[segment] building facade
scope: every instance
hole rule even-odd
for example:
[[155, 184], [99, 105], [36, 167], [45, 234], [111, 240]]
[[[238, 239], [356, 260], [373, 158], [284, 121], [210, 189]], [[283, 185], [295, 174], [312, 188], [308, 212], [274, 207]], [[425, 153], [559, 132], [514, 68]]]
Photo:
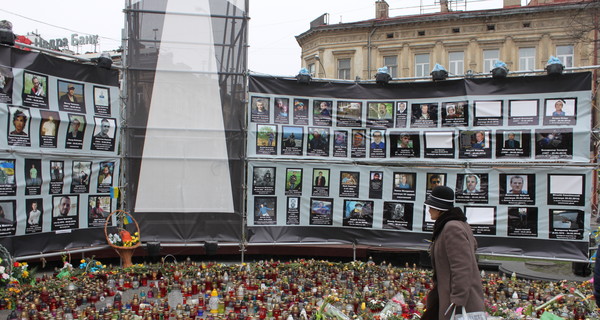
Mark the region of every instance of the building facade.
[[436, 62], [444, 66], [451, 76], [462, 76], [466, 74], [489, 74], [495, 61], [504, 61], [511, 71], [531, 71], [544, 69], [550, 56], [558, 57], [566, 67], [597, 66], [595, 45], [598, 31], [591, 27], [597, 1], [533, 0], [526, 6], [521, 6], [519, 0], [504, 0], [504, 7], [500, 9], [473, 11], [453, 11], [448, 9], [448, 0], [441, 0], [440, 11], [436, 13], [394, 17], [389, 17], [388, 5], [385, 0], [376, 0], [376, 19], [349, 23], [313, 26], [296, 38], [302, 50], [302, 65], [318, 78], [372, 80], [378, 68], [387, 65], [393, 78], [410, 79], [428, 77]]

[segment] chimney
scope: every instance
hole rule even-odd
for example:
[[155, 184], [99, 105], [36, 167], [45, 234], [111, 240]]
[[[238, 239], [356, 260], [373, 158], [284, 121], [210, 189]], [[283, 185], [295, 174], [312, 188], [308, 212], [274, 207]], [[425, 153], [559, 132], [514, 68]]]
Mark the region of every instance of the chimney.
[[440, 9], [442, 13], [447, 12], [449, 12], [448, 1], [450, 0], [440, 0]]
[[376, 19], [385, 19], [389, 18], [389, 7], [388, 3], [384, 0], [377, 0], [376, 3]]
[[503, 8], [516, 7], [520, 7], [521, 5], [521, 0], [503, 0]]

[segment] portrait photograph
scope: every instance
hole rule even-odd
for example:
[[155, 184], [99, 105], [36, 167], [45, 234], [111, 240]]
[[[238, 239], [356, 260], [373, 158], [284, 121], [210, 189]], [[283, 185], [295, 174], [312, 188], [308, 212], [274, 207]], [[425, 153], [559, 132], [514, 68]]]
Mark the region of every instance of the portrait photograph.
[[531, 157], [531, 130], [497, 130], [495, 135], [496, 155], [497, 158], [527, 158]]
[[313, 107], [312, 111], [313, 121], [313, 125], [318, 126], [332, 126], [332, 118], [333, 114], [332, 105], [332, 101], [328, 100], [313, 100]]
[[310, 210], [309, 225], [333, 225], [333, 217], [332, 212], [334, 203], [334, 199], [330, 198], [310, 198]]
[[371, 228], [373, 224], [373, 209], [374, 203], [373, 201], [353, 200], [344, 200], [344, 207], [343, 226], [354, 227]]
[[338, 101], [336, 106], [337, 122], [337, 127], [362, 127], [362, 102], [346, 101]]
[[281, 155], [290, 155], [301, 156], [303, 151], [304, 132], [304, 128], [299, 126], [282, 126], [281, 139]]
[[437, 127], [438, 115], [438, 103], [415, 103], [411, 105], [411, 127], [418, 128], [432, 128]]
[[458, 102], [446, 102], [442, 103], [441, 109], [442, 121], [442, 127], [447, 127], [468, 126], [468, 101], [460, 101]]
[[14, 75], [11, 67], [0, 66], [0, 103], [11, 104], [12, 102], [12, 98], [14, 79]]
[[85, 105], [84, 88], [84, 84], [74, 82], [58, 80], [57, 92], [59, 109], [61, 111], [73, 112], [82, 113], [86, 113]]
[[307, 99], [294, 99], [293, 120], [293, 124], [298, 125], [308, 125], [309, 123], [309, 100]]
[[406, 101], [397, 101], [396, 104], [396, 111], [395, 128], [406, 128], [407, 126], [407, 119], [409, 119], [408, 114], [408, 102]]
[[544, 125], [576, 125], [577, 119], [577, 98], [554, 98], [552, 99], [546, 99], [544, 102]]
[[277, 225], [277, 197], [254, 197], [254, 225]]
[[290, 110], [289, 99], [287, 98], [275, 98], [274, 112], [275, 116], [275, 123], [285, 124], [289, 124], [289, 120], [291, 112]]
[[252, 96], [250, 103], [250, 116], [251, 122], [266, 123], [270, 123], [270, 114], [269, 110], [270, 104], [270, 98], [266, 97], [262, 97]]
[[49, 109], [48, 98], [48, 77], [44, 75], [31, 73], [32, 72], [25, 71], [23, 74], [23, 88], [22, 97], [23, 105], [25, 106], [38, 108], [45, 109]]
[[389, 128], [393, 127], [394, 105], [394, 101], [387, 101], [383, 102], [367, 102], [367, 127]]
[[414, 204], [409, 202], [391, 202], [385, 201], [383, 208], [383, 229], [387, 229], [402, 230], [411, 231], [413, 228], [413, 218]]

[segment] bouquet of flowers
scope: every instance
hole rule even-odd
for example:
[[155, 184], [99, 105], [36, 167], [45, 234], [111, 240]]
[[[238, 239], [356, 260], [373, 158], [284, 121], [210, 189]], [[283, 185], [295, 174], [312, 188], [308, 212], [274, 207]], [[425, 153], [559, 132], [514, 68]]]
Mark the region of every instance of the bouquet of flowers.
[[140, 239], [139, 232], [136, 231], [133, 235], [128, 231], [123, 229], [117, 233], [112, 233], [108, 234], [108, 239], [111, 244], [115, 246], [124, 247], [132, 247], [139, 243]]
[[28, 270], [28, 266], [27, 262], [13, 262], [11, 268], [1, 264], [5, 261], [0, 257], [0, 283], [4, 285], [11, 284], [9, 283], [27, 284], [35, 281], [35, 277], [31, 275], [36, 271], [31, 272]]

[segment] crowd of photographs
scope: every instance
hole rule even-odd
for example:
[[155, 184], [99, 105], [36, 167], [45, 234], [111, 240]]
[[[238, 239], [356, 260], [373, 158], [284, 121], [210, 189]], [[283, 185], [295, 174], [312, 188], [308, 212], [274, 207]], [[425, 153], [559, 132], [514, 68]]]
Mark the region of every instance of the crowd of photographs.
[[338, 226], [418, 232], [431, 232], [434, 227], [423, 201], [435, 186], [445, 185], [456, 191], [456, 205], [464, 210], [475, 234], [481, 235], [572, 240], [583, 240], [585, 227], [589, 228], [588, 214], [590, 205], [585, 201], [589, 195], [591, 173], [582, 174], [576, 169], [561, 168], [549, 172], [541, 169], [505, 171], [493, 169], [469, 172], [453, 168], [435, 169], [396, 167], [390, 168], [344, 165], [333, 166], [300, 164], [292, 166], [265, 162], [254, 162], [249, 174], [252, 196], [249, 200], [249, 225], [262, 226]]
[[[116, 205], [111, 197], [111, 188], [116, 186], [119, 166], [117, 141], [119, 120], [118, 87], [102, 85], [63, 78], [23, 69], [0, 65], [0, 113], [4, 120], [0, 120], [0, 131], [5, 132], [4, 139], [0, 139], [0, 145], [4, 151], [0, 155], [0, 236], [23, 235], [45, 232], [60, 232], [72, 229], [104, 226], [106, 218]], [[57, 62], [57, 66], [64, 62]]]
[[376, 159], [394, 161], [403, 159], [488, 161], [493, 158], [502, 161], [589, 161], [590, 117], [589, 105], [589, 97], [577, 92], [555, 97], [535, 95], [524, 95], [500, 99], [488, 97], [484, 98], [458, 99], [454, 98], [450, 101], [415, 100], [371, 101], [353, 101], [337, 99], [307, 98], [270, 95], [253, 95], [248, 103], [249, 126], [248, 156], [321, 157], [332, 159]]

